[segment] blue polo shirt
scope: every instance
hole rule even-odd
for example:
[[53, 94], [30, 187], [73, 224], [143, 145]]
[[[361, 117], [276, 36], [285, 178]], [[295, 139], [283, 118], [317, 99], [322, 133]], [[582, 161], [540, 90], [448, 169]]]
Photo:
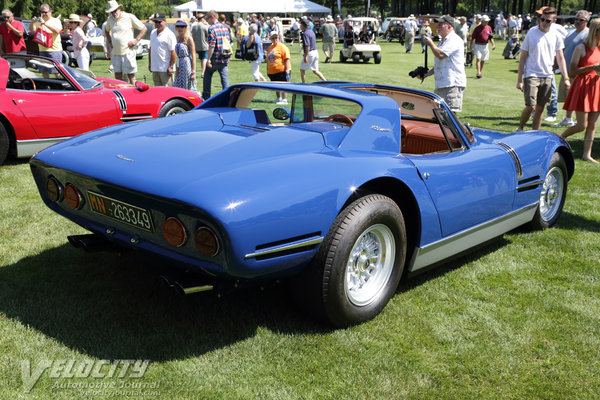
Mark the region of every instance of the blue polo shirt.
[[304, 47], [309, 46], [309, 51], [315, 50], [317, 49], [316, 44], [316, 36], [313, 30], [307, 28], [302, 34], [302, 39], [303, 45]]

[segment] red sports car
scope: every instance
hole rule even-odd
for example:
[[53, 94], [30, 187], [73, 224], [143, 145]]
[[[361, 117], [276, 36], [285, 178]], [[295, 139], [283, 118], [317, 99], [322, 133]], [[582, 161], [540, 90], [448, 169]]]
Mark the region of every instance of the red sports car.
[[151, 87], [141, 81], [134, 86], [124, 82], [107, 78], [97, 78], [44, 57], [32, 55], [9, 55], [0, 58], [0, 166], [4, 161], [9, 153], [19, 157], [27, 157], [50, 145], [72, 136], [96, 129], [120, 123], [162, 117], [190, 110], [202, 102], [199, 95], [191, 91], [170, 87]]

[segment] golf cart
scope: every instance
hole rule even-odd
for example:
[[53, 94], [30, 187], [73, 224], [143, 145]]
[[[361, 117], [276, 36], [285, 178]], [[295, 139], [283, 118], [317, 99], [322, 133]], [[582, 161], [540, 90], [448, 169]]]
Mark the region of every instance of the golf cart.
[[343, 47], [340, 51], [340, 61], [345, 62], [350, 58], [355, 64], [362, 60], [366, 63], [372, 58], [376, 64], [381, 63], [381, 48], [376, 42], [378, 27], [378, 20], [374, 18], [363, 17], [345, 19], [343, 24], [344, 30], [344, 42]]

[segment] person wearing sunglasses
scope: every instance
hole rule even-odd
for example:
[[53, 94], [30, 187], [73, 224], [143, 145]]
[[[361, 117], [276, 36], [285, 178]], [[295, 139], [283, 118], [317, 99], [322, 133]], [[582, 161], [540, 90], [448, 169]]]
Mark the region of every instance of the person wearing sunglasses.
[[176, 60], [176, 52], [175, 48], [177, 42], [175, 34], [167, 27], [165, 13], [157, 12], [151, 16], [150, 20], [154, 23], [155, 29], [152, 30], [150, 36], [150, 43], [148, 67], [152, 75], [154, 86], [173, 86], [173, 80], [174, 68]]
[[26, 53], [27, 49], [24, 39], [24, 25], [19, 21], [14, 19], [13, 13], [8, 9], [4, 9], [2, 12], [3, 21], [0, 25], [0, 56], [9, 53]]
[[37, 29], [41, 29], [52, 34], [52, 46], [46, 48], [43, 44], [38, 44], [39, 50], [39, 55], [51, 58], [59, 63], [62, 62], [62, 45], [60, 33], [63, 28], [60, 19], [52, 17], [52, 10], [48, 4], [42, 4], [40, 8], [41, 18], [34, 18], [31, 30], [35, 32]]
[[540, 18], [538, 18], [538, 26], [530, 29], [523, 42], [519, 62], [517, 82], [516, 87], [524, 93], [525, 106], [521, 114], [517, 131], [522, 131], [534, 111], [532, 130], [539, 130], [541, 125], [544, 106], [548, 103], [551, 97], [552, 79], [554, 75], [553, 65], [555, 57], [564, 80], [565, 91], [571, 86], [563, 53], [564, 41], [556, 29], [550, 29], [558, 13], [554, 7], [545, 7]]

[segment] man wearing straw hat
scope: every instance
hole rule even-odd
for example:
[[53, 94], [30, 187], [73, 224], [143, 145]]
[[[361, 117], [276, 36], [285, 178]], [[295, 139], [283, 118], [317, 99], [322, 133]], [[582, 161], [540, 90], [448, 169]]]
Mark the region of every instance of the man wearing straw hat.
[[[114, 68], [115, 79], [123, 80], [124, 74], [133, 85], [136, 81], [135, 74], [137, 70], [136, 54], [134, 48], [139, 42], [146, 32], [147, 28], [135, 15], [121, 11], [121, 5], [115, 0], [108, 1], [108, 8], [105, 10], [109, 15], [105, 29], [105, 36], [109, 44], [112, 48], [112, 64]], [[134, 36], [134, 29], [140, 30], [135, 38]]]

